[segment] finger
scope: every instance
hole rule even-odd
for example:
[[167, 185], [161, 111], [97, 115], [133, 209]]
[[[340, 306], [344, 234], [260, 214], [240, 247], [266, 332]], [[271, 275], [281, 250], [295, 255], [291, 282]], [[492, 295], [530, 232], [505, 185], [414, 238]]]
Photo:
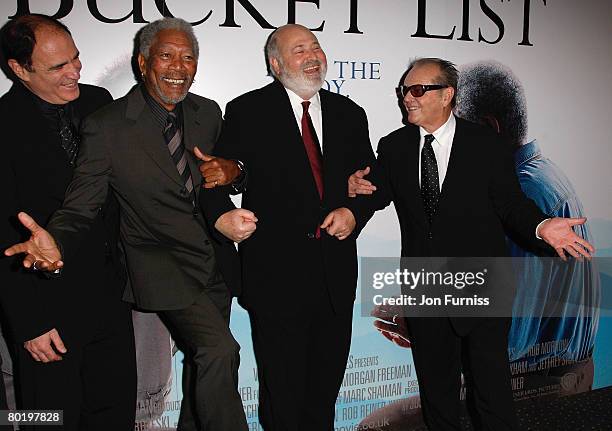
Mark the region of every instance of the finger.
[[59, 334], [53, 331], [50, 335], [51, 341], [52, 341], [55, 348], [55, 349], [61, 353], [65, 353], [68, 351], [67, 350]]
[[377, 329], [393, 333], [397, 333], [398, 328], [395, 324], [380, 320], [374, 322], [374, 325]]
[[386, 331], [379, 330], [380, 333], [387, 339], [392, 342], [395, 342], [395, 337], [390, 333]]
[[563, 248], [568, 254], [577, 259], [579, 259], [581, 258], [581, 254], [576, 251], [573, 246], [573, 245], [570, 244], [563, 247]]
[[584, 217], [580, 218], [568, 218], [566, 219], [569, 225], [571, 226], [580, 225], [585, 223], [587, 219]]
[[43, 229], [34, 221], [34, 219], [24, 212], [20, 212], [17, 216], [19, 220], [23, 225], [25, 227], [33, 234], [37, 233], [39, 231]]
[[557, 246], [559, 247], [555, 247], [555, 250], [559, 256], [563, 261], [566, 261], [567, 259], [565, 255], [564, 250], [561, 246]]
[[248, 221], [257, 222], [258, 220], [254, 213], [252, 211], [245, 209], [240, 208], [236, 210], [236, 213], [242, 217], [244, 219]]
[[326, 217], [323, 222], [320, 226], [321, 229], [327, 229], [327, 227], [331, 225], [333, 222], [335, 214], [334, 212], [330, 212]]
[[360, 186], [371, 187], [375, 187], [369, 180], [363, 179], [357, 179], [356, 178], [355, 183]]
[[576, 237], [575, 242], [579, 244], [587, 250], [588, 250], [591, 255], [595, 253], [595, 250], [594, 246], [584, 239], [577, 235], [576, 234], [577, 239]]
[[29, 246], [28, 242], [24, 242], [26, 243], [22, 243], [16, 244], [8, 248], [4, 252], [6, 256], [12, 256], [16, 254], [24, 253], [28, 253], [29, 251]]
[[200, 151], [198, 147], [194, 147], [194, 154], [198, 159], [206, 162], [207, 161], [215, 160], [214, 159], [215, 157], [208, 155]]
[[47, 345], [42, 347], [36, 352], [40, 355], [44, 356], [47, 360], [42, 362], [48, 362], [61, 360], [61, 356], [60, 356], [55, 352], [50, 344]]
[[42, 362], [42, 360], [39, 355], [29, 350], [28, 351], [32, 357], [36, 362]]

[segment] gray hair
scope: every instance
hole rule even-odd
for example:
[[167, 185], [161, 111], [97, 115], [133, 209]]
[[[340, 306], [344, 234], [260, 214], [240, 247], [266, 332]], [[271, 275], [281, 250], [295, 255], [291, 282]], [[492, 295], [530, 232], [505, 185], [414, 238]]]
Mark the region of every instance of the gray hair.
[[438, 84], [447, 85], [455, 90], [455, 93], [451, 101], [451, 107], [454, 107], [456, 103], [456, 97], [458, 81], [458, 71], [454, 63], [440, 58], [428, 57], [430, 58], [417, 58], [411, 61], [407, 69], [402, 76], [400, 86], [409, 72], [416, 67], [429, 64], [434, 64], [438, 66], [440, 70], [440, 74], [438, 77]]
[[279, 30], [283, 30], [282, 29], [287, 26], [281, 26], [270, 33], [266, 41], [264, 49], [266, 64], [268, 71], [268, 75], [278, 78], [274, 70], [270, 64], [270, 59], [273, 58], [277, 59], [280, 63], [281, 59], [278, 44], [278, 36]]
[[196, 37], [194, 33], [192, 25], [188, 22], [180, 18], [164, 18], [152, 22], [143, 27], [140, 31], [139, 42], [139, 53], [143, 55], [145, 59], [148, 59], [150, 49], [158, 33], [163, 30], [178, 30], [184, 32], [191, 41], [194, 54], [197, 60], [199, 53], [199, 45]]
[[527, 134], [527, 114], [526, 99], [523, 87], [520, 81], [506, 65], [493, 61], [481, 61], [462, 66], [459, 79], [458, 103], [456, 109], [457, 115], [470, 121], [480, 123], [485, 123], [485, 118], [492, 116], [496, 119], [500, 129], [500, 134], [508, 139], [512, 145], [522, 145], [525, 141]]

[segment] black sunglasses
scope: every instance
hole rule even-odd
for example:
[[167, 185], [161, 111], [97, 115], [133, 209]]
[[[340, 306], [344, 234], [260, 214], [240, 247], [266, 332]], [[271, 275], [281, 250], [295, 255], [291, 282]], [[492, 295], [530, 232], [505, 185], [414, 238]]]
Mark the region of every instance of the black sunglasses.
[[417, 84], [409, 86], [403, 85], [396, 87], [396, 91], [402, 98], [407, 96], [408, 92], [414, 97], [420, 97], [424, 95], [428, 91], [441, 89], [449, 87], [448, 85], [434, 84], [430, 85]]

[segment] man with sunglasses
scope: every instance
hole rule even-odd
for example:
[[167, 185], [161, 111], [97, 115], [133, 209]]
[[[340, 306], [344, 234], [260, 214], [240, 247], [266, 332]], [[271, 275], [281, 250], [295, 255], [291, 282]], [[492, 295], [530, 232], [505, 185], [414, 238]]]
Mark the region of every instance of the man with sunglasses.
[[[375, 166], [355, 173], [349, 180], [349, 195], [371, 194], [371, 204], [380, 210], [393, 200], [400, 221], [403, 257], [502, 257], [509, 256], [505, 240], [505, 229], [510, 229], [532, 248], [547, 247], [543, 241], [551, 245], [563, 259], [566, 252], [575, 257], [590, 257], [594, 250], [591, 245], [572, 231], [572, 226], [584, 223], [585, 219], [548, 218], [521, 191], [514, 169], [512, 157], [497, 135], [487, 128], [455, 117], [452, 112], [457, 86], [457, 70], [451, 62], [436, 58], [421, 58], [411, 63], [398, 88], [407, 125], [382, 138], [378, 147], [378, 158]], [[461, 430], [459, 396], [462, 372], [466, 376], [468, 400], [476, 428], [495, 431], [516, 430], [517, 424], [513, 408], [508, 365], [507, 338], [511, 317], [449, 317], [438, 313], [438, 317], [406, 317], [406, 323], [419, 383], [424, 419], [430, 431]], [[369, 174], [371, 182], [362, 177]]]

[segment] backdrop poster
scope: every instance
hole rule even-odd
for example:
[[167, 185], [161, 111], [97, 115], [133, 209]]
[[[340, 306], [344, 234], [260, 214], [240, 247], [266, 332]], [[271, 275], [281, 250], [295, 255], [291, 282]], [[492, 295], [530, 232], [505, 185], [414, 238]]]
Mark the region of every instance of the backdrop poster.
[[[610, 188], [609, 114], [612, 110], [612, 87], [609, 83], [612, 58], [609, 53], [611, 39], [612, 3], [600, 0], [572, 1], [521, 0], [512, 2], [496, 0], [342, 0], [211, 0], [191, 2], [176, 0], [90, 1], [55, 0], [4, 0], [0, 5], [0, 16], [3, 20], [29, 12], [48, 13], [62, 19], [71, 30], [81, 54], [83, 66], [81, 82], [98, 84], [109, 89], [115, 98], [124, 95], [136, 82], [130, 66], [134, 35], [141, 26], [164, 15], [178, 16], [193, 22], [200, 45], [199, 71], [191, 91], [216, 100], [222, 107], [237, 95], [269, 83], [262, 48], [272, 28], [294, 21], [314, 30], [327, 54], [329, 66], [325, 89], [345, 95], [363, 106], [368, 115], [372, 144], [402, 124], [394, 88], [411, 58], [422, 56], [445, 57], [460, 66], [491, 59], [511, 69], [524, 88], [528, 120], [527, 143], [536, 138], [540, 149], [568, 178], [581, 202], [600, 261], [597, 270], [602, 301], [610, 295], [612, 266], [606, 257], [612, 256], [612, 209], [609, 198]], [[418, 407], [418, 385], [410, 352], [386, 340], [372, 325], [374, 318], [361, 315], [358, 292], [355, 308], [351, 353], [337, 403], [336, 430], [352, 430], [368, 416], [395, 403], [406, 417]], [[257, 377], [247, 313], [234, 303], [231, 327], [241, 346], [240, 392], [251, 429], [257, 429]], [[146, 414], [135, 428], [175, 428], [179, 410], [181, 357], [177, 352], [167, 370], [169, 386], [138, 405]], [[359, 256], [399, 256], [399, 228], [392, 206], [376, 214], [360, 236]], [[594, 343], [592, 355], [593, 371], [589, 387], [598, 388], [612, 385], [612, 317], [604, 306], [591, 326]], [[1, 78], [0, 91], [7, 91], [11, 81]], [[520, 380], [512, 380], [516, 396], [522, 390]], [[559, 338], [555, 348], [562, 354], [564, 341]], [[165, 354], [172, 355], [172, 348], [164, 342]], [[531, 344], [532, 353], [546, 346]], [[521, 370], [516, 366], [512, 373], [518, 376]]]

